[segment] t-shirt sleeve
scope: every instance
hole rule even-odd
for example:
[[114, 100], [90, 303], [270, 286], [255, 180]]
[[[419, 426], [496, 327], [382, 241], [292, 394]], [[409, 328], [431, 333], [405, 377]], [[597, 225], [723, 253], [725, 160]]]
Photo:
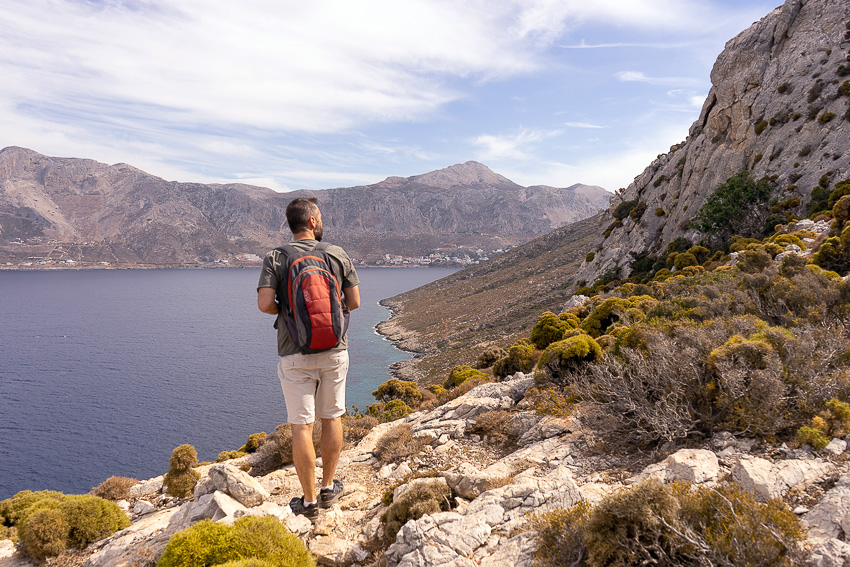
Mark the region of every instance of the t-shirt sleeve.
[[333, 256], [338, 262], [340, 266], [342, 277], [342, 287], [346, 288], [358, 286], [360, 282], [352, 261], [346, 252], [340, 247], [335, 246], [333, 252]]
[[257, 288], [268, 287], [277, 289], [278, 285], [277, 267], [279, 266], [279, 253], [273, 250], [266, 255], [264, 259]]

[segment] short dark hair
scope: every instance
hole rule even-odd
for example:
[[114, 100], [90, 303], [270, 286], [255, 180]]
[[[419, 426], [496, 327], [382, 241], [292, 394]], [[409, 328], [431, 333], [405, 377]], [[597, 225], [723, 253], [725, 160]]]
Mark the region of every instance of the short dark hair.
[[298, 198], [291, 201], [288, 205], [286, 211], [287, 222], [293, 234], [309, 228], [309, 219], [315, 216], [318, 210], [317, 203], [317, 198], [312, 197], [310, 198]]

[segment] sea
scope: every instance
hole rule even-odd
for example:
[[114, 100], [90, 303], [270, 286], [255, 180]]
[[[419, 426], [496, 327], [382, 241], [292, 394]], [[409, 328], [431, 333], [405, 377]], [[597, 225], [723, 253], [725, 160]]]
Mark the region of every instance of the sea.
[[[113, 474], [145, 480], [167, 471], [171, 451], [186, 442], [196, 447], [200, 460], [213, 461], [221, 451], [238, 449], [253, 432], [271, 432], [287, 418], [276, 370], [277, 356], [273, 316], [261, 313], [255, 304], [259, 269], [159, 269], [147, 270], [0, 271], [0, 500], [23, 490], [57, 490], [68, 494], [85, 493]], [[349, 331], [350, 368], [347, 385], [347, 403], [362, 409], [374, 401], [371, 392], [391, 377], [389, 365], [410, 358], [374, 330], [377, 323], [387, 319], [391, 313], [377, 302], [451, 274], [451, 268], [357, 268], [361, 283], [361, 307], [352, 313]]]

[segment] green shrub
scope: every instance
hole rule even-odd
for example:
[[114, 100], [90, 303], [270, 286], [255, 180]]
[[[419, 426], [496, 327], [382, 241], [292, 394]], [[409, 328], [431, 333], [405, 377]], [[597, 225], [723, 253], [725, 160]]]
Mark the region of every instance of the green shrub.
[[631, 209], [629, 213], [629, 217], [633, 220], [638, 222], [645, 212], [647, 208], [647, 203], [641, 201]]
[[674, 266], [677, 270], [681, 270], [686, 267], [699, 265], [696, 257], [692, 254], [687, 252], [683, 253], [677, 254], [673, 262]]
[[817, 252], [813, 256], [812, 260], [814, 264], [826, 270], [833, 271], [844, 274], [850, 271], [850, 225], [844, 228], [839, 236], [830, 237], [822, 244]]
[[441, 511], [448, 511], [450, 507], [449, 498], [450, 494], [447, 486], [436, 483], [416, 484], [392, 503], [382, 515], [381, 520], [384, 525], [385, 537], [388, 542], [394, 542], [397, 534], [401, 527], [410, 520], [416, 520], [425, 515], [434, 514]]
[[34, 511], [25, 518], [19, 525], [18, 531], [23, 550], [30, 556], [38, 560], [43, 560], [47, 558], [61, 554], [68, 546], [68, 526], [61, 511], [55, 508], [43, 508]]
[[276, 564], [263, 560], [255, 558], [244, 559], [232, 560], [222, 564], [220, 567], [277, 567]]
[[478, 416], [469, 431], [486, 437], [491, 442], [506, 447], [513, 447], [523, 432], [512, 426], [514, 414], [505, 410], [494, 410], [485, 412]]
[[618, 204], [615, 208], [612, 214], [618, 221], [622, 221], [624, 219], [629, 216], [633, 208], [638, 204], [638, 200], [631, 200], [627, 201], [624, 201]]
[[530, 334], [530, 342], [538, 349], [544, 349], [551, 343], [562, 339], [566, 330], [572, 326], [567, 320], [562, 319], [550, 311], [546, 311], [541, 316], [536, 323]]
[[386, 464], [400, 461], [417, 454], [422, 451], [426, 443], [422, 438], [413, 436], [411, 427], [407, 424], [401, 424], [387, 431], [377, 442], [374, 453], [379, 460]]
[[116, 503], [91, 495], [68, 495], [62, 501], [59, 506], [68, 528], [68, 545], [75, 547], [82, 548], [93, 542], [104, 538], [130, 525], [129, 519]]
[[406, 403], [401, 400], [391, 400], [388, 402], [377, 402], [367, 407], [367, 414], [376, 418], [381, 422], [391, 422], [402, 418], [410, 414], [412, 410]]
[[111, 476], [91, 491], [94, 495], [109, 500], [124, 500], [130, 498], [130, 488], [135, 485], [139, 484], [139, 480], [133, 478], [118, 476]]
[[518, 341], [508, 349], [508, 355], [495, 363], [493, 367], [493, 374], [498, 378], [504, 378], [512, 375], [517, 372], [521, 372], [525, 373], [530, 372], [533, 367], [533, 362], [532, 358], [534, 351], [534, 347], [528, 343], [529, 342], [523, 339]]
[[194, 447], [188, 444], [184, 444], [175, 448], [170, 459], [170, 467], [163, 480], [163, 483], [167, 493], [178, 498], [186, 498], [191, 496], [201, 474], [191, 468], [197, 465], [197, 453]]
[[764, 236], [769, 210], [766, 206], [772, 191], [771, 183], [766, 177], [757, 181], [753, 179], [748, 171], [744, 170], [731, 177], [724, 183], [718, 186], [698, 211], [695, 220], [695, 227], [703, 233], [715, 240], [718, 247], [725, 247], [731, 236], [737, 234], [745, 237]]
[[665, 212], [663, 208], [659, 207], [660, 208], [656, 208], [655, 212], [655, 216], [661, 217], [659, 216], [664, 216]]
[[476, 368], [481, 369], [488, 368], [494, 365], [496, 361], [507, 356], [508, 352], [503, 348], [496, 346], [490, 346], [480, 354], [476, 364]]
[[754, 125], [756, 135], [760, 135], [768, 126], [768, 124], [769, 124], [767, 120], [762, 120], [758, 122]]
[[373, 391], [372, 394], [377, 401], [387, 402], [391, 400], [400, 400], [404, 402], [409, 406], [414, 407], [420, 403], [422, 399], [422, 394], [418, 389], [416, 383], [412, 381], [402, 381], [395, 378], [392, 378], [379, 386], [377, 390]]
[[489, 377], [481, 371], [465, 365], [460, 365], [453, 368], [443, 385], [447, 389], [452, 389], [466, 382], [471, 379], [477, 378], [485, 380]]
[[592, 263], [595, 258], [595, 252], [591, 251], [586, 254], [585, 259], [586, 263]]
[[170, 539], [158, 563], [158, 567], [204, 567], [242, 560], [259, 560], [280, 567], [303, 567], [315, 565], [313, 557], [298, 537], [288, 532], [281, 522], [272, 517], [256, 517], [249, 516], [238, 519], [231, 527], [205, 519], [184, 530], [177, 533]]
[[544, 388], [532, 387], [526, 393], [523, 399], [532, 406], [537, 413], [544, 415], [551, 415], [562, 418], [565, 418], [571, 415], [575, 406], [579, 401], [579, 397], [568, 388], [562, 389]]
[[835, 113], [829, 112], [825, 112], [818, 117], [818, 123], [823, 124], [825, 124], [831, 121], [836, 115]]
[[840, 96], [850, 96], [850, 81], [845, 80], [839, 87], [838, 92]]

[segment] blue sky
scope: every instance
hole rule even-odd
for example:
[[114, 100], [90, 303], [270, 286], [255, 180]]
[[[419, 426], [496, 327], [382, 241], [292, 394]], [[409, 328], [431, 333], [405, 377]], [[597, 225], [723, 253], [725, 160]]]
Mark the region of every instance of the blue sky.
[[336, 1], [128, 0], [2, 0], [0, 16], [0, 147], [19, 145], [50, 155], [128, 163], [167, 180], [252, 183], [279, 190], [317, 189], [374, 183], [392, 175], [407, 177], [475, 159], [522, 185], [544, 184], [562, 187], [578, 183], [600, 185], [612, 191], [629, 184], [657, 155], [685, 138], [710, 88], [710, 70], [724, 43], [775, 8], [780, 0], [340, 0]]

